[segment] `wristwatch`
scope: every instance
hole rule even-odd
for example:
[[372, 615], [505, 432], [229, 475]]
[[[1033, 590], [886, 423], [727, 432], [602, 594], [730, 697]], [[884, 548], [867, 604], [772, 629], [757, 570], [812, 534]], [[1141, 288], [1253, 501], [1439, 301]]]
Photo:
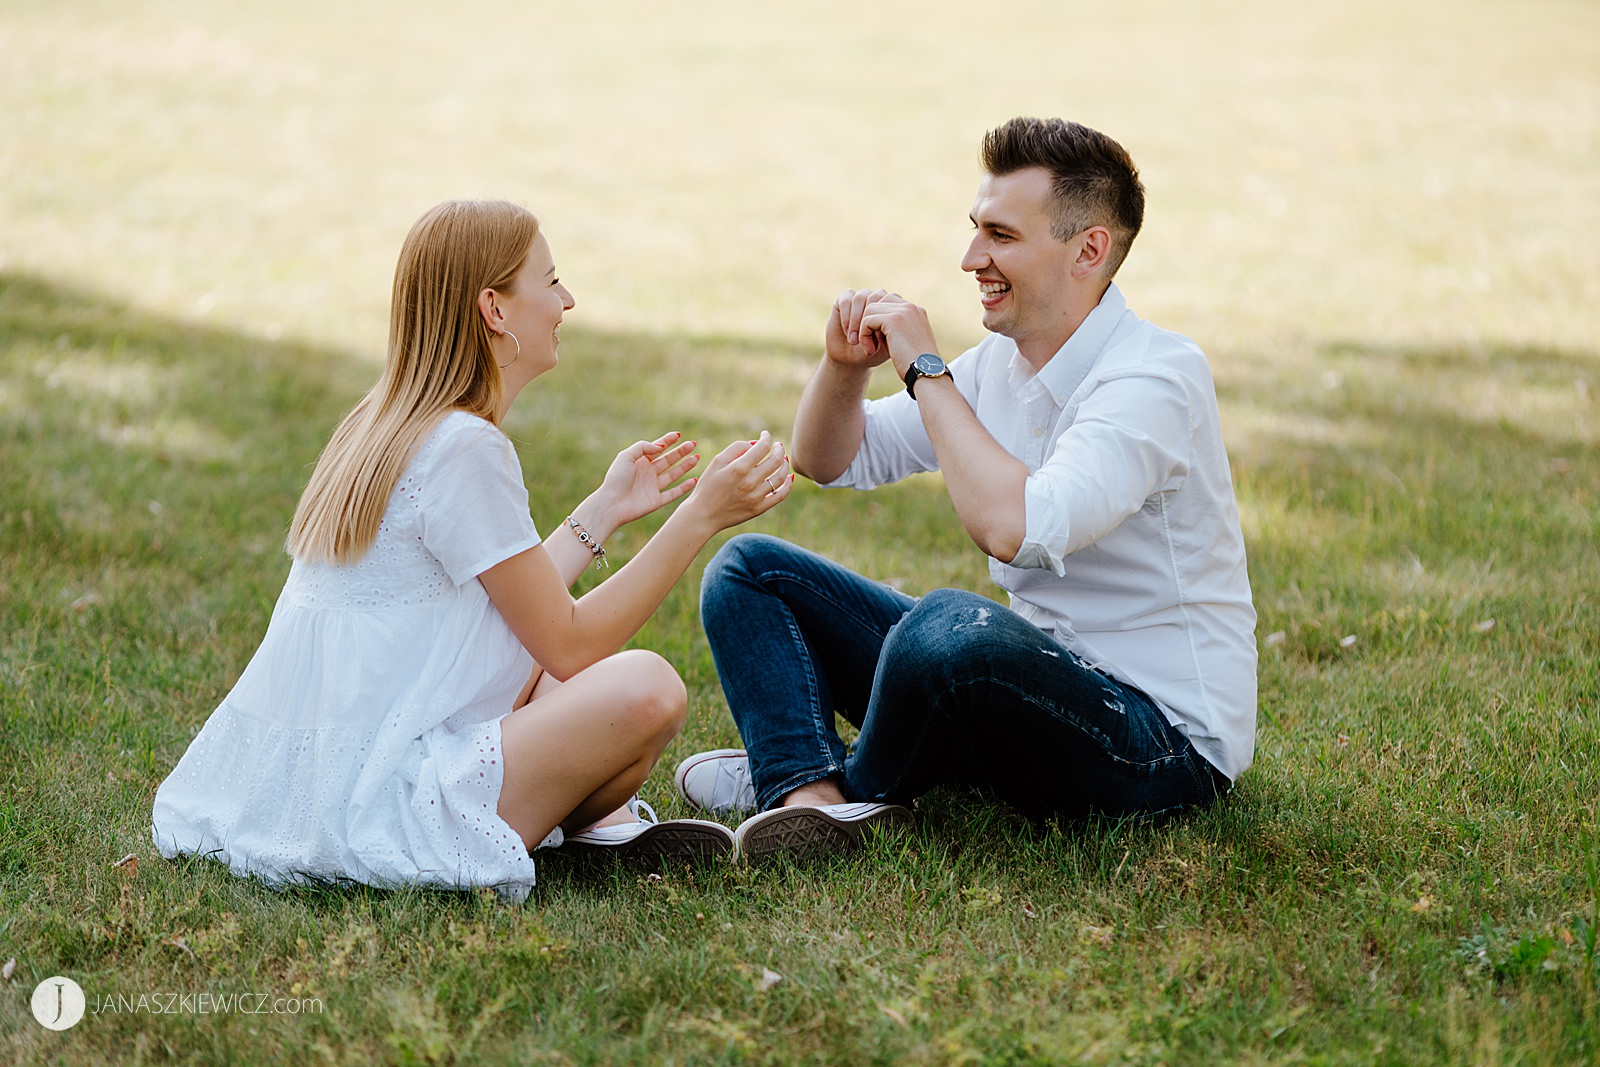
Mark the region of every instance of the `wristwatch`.
[[947, 366], [939, 355], [925, 352], [914, 359], [909, 366], [904, 378], [908, 394], [915, 400], [914, 385], [918, 378], [948, 376], [949, 372]]

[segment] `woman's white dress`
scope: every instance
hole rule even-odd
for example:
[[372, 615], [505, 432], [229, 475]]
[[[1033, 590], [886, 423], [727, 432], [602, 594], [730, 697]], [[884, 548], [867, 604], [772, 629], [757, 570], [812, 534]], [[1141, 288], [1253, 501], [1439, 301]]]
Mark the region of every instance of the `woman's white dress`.
[[335, 880], [385, 886], [496, 887], [507, 899], [524, 900], [535, 880], [534, 864], [518, 835], [496, 813], [502, 778], [500, 723], [530, 675], [533, 661], [491, 603], [477, 575], [539, 542], [516, 454], [507, 438], [487, 421], [459, 410], [446, 416], [416, 452], [390, 498], [376, 543], [352, 566], [294, 562], [262, 643], [231, 692], [209, 718], [155, 796], [152, 837], [163, 856], [207, 855], [269, 883]]

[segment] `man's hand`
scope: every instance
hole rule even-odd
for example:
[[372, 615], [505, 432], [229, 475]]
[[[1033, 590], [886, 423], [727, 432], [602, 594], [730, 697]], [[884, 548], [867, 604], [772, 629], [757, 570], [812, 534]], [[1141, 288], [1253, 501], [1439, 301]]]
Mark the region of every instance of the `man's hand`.
[[829, 360], [842, 366], [869, 369], [886, 361], [890, 356], [880, 334], [862, 330], [862, 319], [869, 306], [876, 302], [902, 299], [896, 295], [880, 289], [870, 290], [846, 290], [839, 294], [833, 305], [825, 332], [825, 353]]
[[937, 344], [925, 309], [894, 294], [885, 294], [877, 299], [868, 302], [859, 319], [861, 336], [872, 340], [879, 350], [885, 349], [895, 368], [897, 376], [903, 379], [912, 361], [924, 353], [938, 354]]

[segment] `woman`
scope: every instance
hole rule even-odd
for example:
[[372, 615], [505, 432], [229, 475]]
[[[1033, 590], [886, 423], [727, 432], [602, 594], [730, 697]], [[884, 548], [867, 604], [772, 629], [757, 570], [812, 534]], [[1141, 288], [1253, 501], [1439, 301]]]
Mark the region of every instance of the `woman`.
[[[530, 849], [564, 842], [655, 855], [705, 854], [731, 847], [728, 829], [710, 822], [641, 823], [633, 796], [685, 720], [687, 695], [673, 667], [648, 650], [622, 650], [712, 536], [776, 506], [793, 485], [786, 454], [768, 435], [723, 449], [698, 479], [681, 480], [700, 460], [676, 432], [622, 451], [599, 486], [544, 541], [532, 522], [517, 456], [498, 426], [523, 387], [557, 364], [561, 318], [575, 303], [557, 276], [549, 246], [530, 212], [504, 202], [447, 202], [424, 214], [404, 241], [395, 277], [386, 368], [377, 384], [335, 430], [299, 503], [287, 541], [292, 567], [259, 651], [158, 791], [153, 808], [153, 837], [163, 855], [206, 854], [266, 881], [349, 880], [377, 885], [494, 886], [511, 899], [524, 899], [535, 878]], [[683, 502], [631, 562], [577, 600], [568, 589], [587, 564], [605, 562], [604, 543], [615, 529], [683, 496]]]

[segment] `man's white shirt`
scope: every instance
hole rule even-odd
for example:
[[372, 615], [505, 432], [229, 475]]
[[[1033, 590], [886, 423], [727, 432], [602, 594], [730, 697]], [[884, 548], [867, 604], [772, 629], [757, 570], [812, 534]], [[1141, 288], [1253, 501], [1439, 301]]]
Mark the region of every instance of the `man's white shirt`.
[[[995, 333], [949, 364], [952, 380], [986, 430], [1030, 471], [1025, 488], [1026, 532], [1014, 561], [989, 560], [992, 580], [1009, 593], [1011, 607], [1092, 666], [1151, 695], [1209, 762], [1234, 779], [1253, 758], [1257, 692], [1255, 626], [1243, 541], [1209, 365], [1192, 340], [1139, 319], [1114, 284], [1074, 334], [1036, 376], [1010, 339]], [[863, 441], [848, 470], [828, 486], [867, 489], [939, 467], [915, 401], [903, 391], [863, 403], [867, 421]]]

